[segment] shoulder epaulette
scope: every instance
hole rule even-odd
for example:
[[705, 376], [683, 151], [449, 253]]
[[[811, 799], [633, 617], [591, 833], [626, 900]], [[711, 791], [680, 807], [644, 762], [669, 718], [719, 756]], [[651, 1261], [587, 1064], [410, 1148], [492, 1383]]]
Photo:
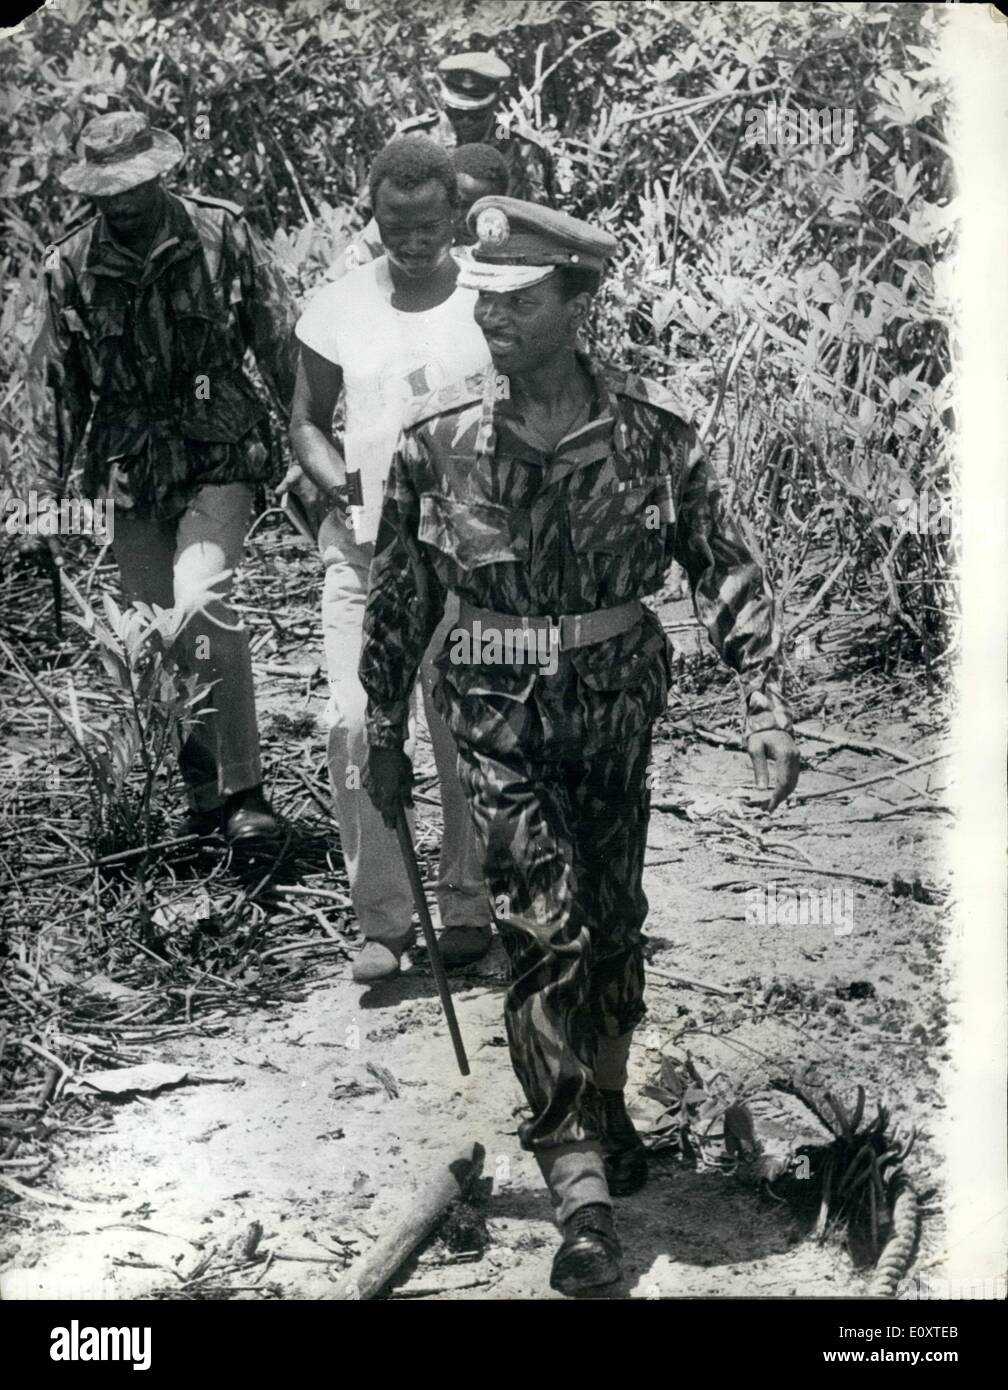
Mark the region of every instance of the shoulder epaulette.
[[100, 214], [96, 213], [85, 221], [72, 227], [54, 240], [51, 244], [55, 246], [61, 245], [92, 227], [99, 220]]
[[407, 408], [403, 428], [413, 428], [439, 416], [482, 401], [484, 376], [481, 371], [436, 389]]
[[663, 385], [629, 372], [623, 374], [622, 382], [617, 383], [616, 392], [638, 400], [674, 415], [688, 424], [692, 421], [692, 412], [684, 402]]
[[236, 216], [244, 216], [244, 208], [233, 202], [208, 195], [194, 192], [186, 192], [179, 195], [185, 200], [202, 205], [220, 208]]
[[[63, 266], [72, 267], [75, 275], [80, 273], [86, 268], [87, 258], [93, 235], [101, 214], [96, 214], [85, 222], [77, 225], [62, 234], [45, 248], [42, 258], [42, 273], [47, 279]], [[52, 256], [54, 249], [57, 254]]]
[[[78, 252], [82, 255], [86, 253], [88, 247], [95, 228], [100, 219], [100, 214], [96, 214], [85, 222], [77, 225], [64, 233], [53, 242], [51, 246], [61, 248], [61, 255], [72, 260]], [[46, 268], [44, 258], [42, 265]]]
[[419, 115], [406, 118], [395, 129], [395, 135], [402, 135], [424, 130], [437, 125], [439, 118], [439, 113], [435, 110], [430, 110]]

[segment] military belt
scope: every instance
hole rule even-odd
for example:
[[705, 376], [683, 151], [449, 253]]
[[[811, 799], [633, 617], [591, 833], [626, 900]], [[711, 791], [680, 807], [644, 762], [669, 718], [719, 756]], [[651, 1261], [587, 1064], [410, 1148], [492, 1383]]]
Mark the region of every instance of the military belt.
[[644, 614], [644, 606], [638, 598], [615, 606], [581, 614], [547, 615], [533, 616], [506, 614], [473, 606], [460, 597], [458, 626], [471, 630], [478, 621], [484, 634], [491, 631], [545, 632], [560, 651], [589, 646], [619, 635], [637, 626]]

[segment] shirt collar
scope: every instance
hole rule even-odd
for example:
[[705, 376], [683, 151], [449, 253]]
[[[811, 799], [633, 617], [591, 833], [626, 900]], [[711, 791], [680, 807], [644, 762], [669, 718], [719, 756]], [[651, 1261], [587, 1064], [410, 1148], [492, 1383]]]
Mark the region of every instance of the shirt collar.
[[[614, 419], [613, 400], [604, 371], [595, 365], [583, 350], [577, 349], [576, 356], [592, 383], [594, 393], [588, 420], [563, 437], [549, 456], [558, 464], [562, 462], [566, 471], [605, 457], [610, 451]], [[518, 424], [509, 397], [496, 402], [494, 426], [496, 430], [503, 429], [507, 439], [508, 454], [526, 461], [541, 464], [547, 455], [523, 434]]]
[[171, 263], [181, 255], [189, 253], [199, 242], [198, 235], [180, 200], [170, 193], [165, 193], [161, 216], [145, 260], [133, 253], [114, 238], [103, 215], [100, 219], [88, 250], [87, 267], [92, 274], [111, 276], [137, 282], [154, 279]]

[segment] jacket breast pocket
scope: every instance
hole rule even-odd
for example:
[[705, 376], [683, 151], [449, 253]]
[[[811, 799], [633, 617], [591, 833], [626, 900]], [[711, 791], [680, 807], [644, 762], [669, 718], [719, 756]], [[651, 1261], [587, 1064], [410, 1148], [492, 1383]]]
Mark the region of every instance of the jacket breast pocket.
[[73, 307], [67, 306], [63, 311], [63, 318], [87, 366], [88, 376], [92, 386], [99, 393], [114, 382], [117, 368], [123, 364], [126, 317], [124, 308], [112, 305], [92, 306], [87, 323]]
[[620, 485], [594, 497], [567, 503], [572, 545], [576, 552], [599, 552], [621, 555], [639, 548], [657, 547], [661, 540], [663, 527], [674, 521], [675, 511], [670, 477], [656, 476]]
[[419, 540], [448, 556], [460, 569], [471, 570], [490, 564], [523, 561], [529, 556], [530, 519], [528, 512], [477, 499], [459, 499], [437, 494], [425, 494], [421, 499], [421, 513], [418, 534]]
[[217, 364], [209, 352], [215, 321], [211, 315], [198, 313], [180, 313], [176, 311], [174, 318], [175, 360], [180, 375], [195, 375]]

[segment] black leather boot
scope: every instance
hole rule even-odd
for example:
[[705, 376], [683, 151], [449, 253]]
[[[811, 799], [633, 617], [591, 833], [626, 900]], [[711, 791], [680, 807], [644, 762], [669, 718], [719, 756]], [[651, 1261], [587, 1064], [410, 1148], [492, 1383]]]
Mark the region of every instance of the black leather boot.
[[267, 802], [260, 785], [228, 796], [223, 809], [223, 821], [225, 838], [231, 846], [244, 849], [262, 845], [271, 845], [282, 839], [284, 834], [282, 824]]
[[647, 1151], [626, 1109], [623, 1091], [599, 1090], [602, 1103], [602, 1149], [610, 1195], [619, 1197], [630, 1195], [644, 1186], [648, 1176], [648, 1158]]
[[196, 835], [202, 838], [208, 838], [220, 835], [222, 830], [222, 809], [220, 807], [210, 810], [199, 810], [190, 808], [180, 825], [178, 833], [180, 837]]
[[554, 1258], [550, 1282], [552, 1288], [565, 1294], [572, 1294], [614, 1283], [622, 1278], [621, 1247], [615, 1231], [611, 1208], [600, 1202], [577, 1207], [563, 1227], [563, 1243]]

